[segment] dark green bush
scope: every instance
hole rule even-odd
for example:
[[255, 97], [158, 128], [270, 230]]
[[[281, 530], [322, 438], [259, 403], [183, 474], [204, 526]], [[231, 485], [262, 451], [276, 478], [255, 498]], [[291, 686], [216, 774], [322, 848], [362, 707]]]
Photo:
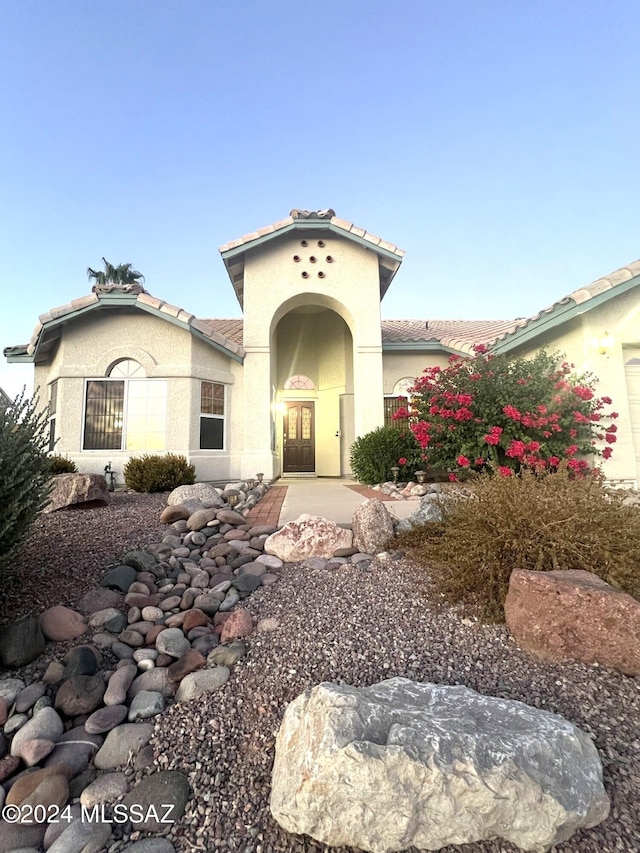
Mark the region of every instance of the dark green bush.
[[536, 476], [528, 472], [518, 477], [491, 477], [483, 474], [475, 481], [468, 496], [446, 497], [441, 502], [444, 521], [427, 523], [399, 536], [398, 543], [413, 560], [426, 566], [436, 593], [451, 603], [464, 602], [486, 619], [504, 621], [503, 607], [513, 569], [544, 571], [559, 569], [582, 569], [596, 574], [609, 583], [640, 599], [640, 508], [622, 505], [624, 492], [608, 493], [601, 480], [591, 475], [576, 477], [564, 466], [556, 474]]
[[163, 456], [159, 456], [146, 454], [140, 457], [131, 457], [125, 465], [123, 471], [125, 482], [128, 488], [138, 492], [151, 492], [170, 491], [179, 486], [193, 484], [195, 479], [195, 467], [187, 462], [185, 456], [169, 453]]
[[7, 569], [17, 549], [27, 536], [31, 526], [47, 503], [50, 479], [49, 460], [47, 453], [49, 437], [48, 430], [48, 414], [46, 410], [37, 412], [37, 398], [28, 399], [24, 391], [15, 401], [0, 401], [0, 505], [2, 509], [0, 516], [0, 573]]
[[69, 473], [77, 473], [77, 465], [70, 459], [59, 454], [55, 454], [48, 457], [49, 471], [52, 476], [55, 475]]
[[350, 453], [351, 469], [355, 478], [363, 484], [371, 485], [388, 481], [392, 478], [391, 467], [397, 465], [400, 469], [399, 480], [405, 482], [414, 478], [414, 472], [423, 467], [420, 447], [411, 432], [384, 426], [360, 437], [352, 444]]

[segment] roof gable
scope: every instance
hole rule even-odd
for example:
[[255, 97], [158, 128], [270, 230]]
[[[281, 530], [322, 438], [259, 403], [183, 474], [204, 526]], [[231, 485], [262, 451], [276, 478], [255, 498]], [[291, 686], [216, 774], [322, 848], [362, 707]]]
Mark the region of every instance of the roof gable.
[[203, 321], [181, 308], [174, 306], [143, 291], [137, 293], [127, 292], [121, 289], [111, 289], [107, 292], [93, 293], [64, 305], [52, 309], [40, 316], [29, 343], [5, 348], [3, 352], [9, 363], [46, 361], [60, 336], [64, 326], [89, 313], [116, 307], [132, 307], [158, 317], [184, 329], [226, 355], [239, 362], [243, 362], [244, 352], [241, 344], [229, 338]]
[[320, 235], [335, 234], [374, 251], [377, 255], [380, 279], [380, 299], [384, 296], [404, 257], [404, 251], [396, 246], [365, 230], [337, 217], [332, 209], [313, 211], [293, 209], [289, 217], [257, 230], [225, 244], [219, 248], [223, 261], [241, 307], [243, 306], [244, 290], [244, 270], [246, 254], [262, 247], [271, 241], [293, 232], [312, 233]]

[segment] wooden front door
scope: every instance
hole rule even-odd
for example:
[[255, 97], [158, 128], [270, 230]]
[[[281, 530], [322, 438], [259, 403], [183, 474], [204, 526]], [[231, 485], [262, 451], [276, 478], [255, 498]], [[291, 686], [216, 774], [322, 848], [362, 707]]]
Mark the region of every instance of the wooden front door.
[[315, 472], [314, 410], [314, 402], [289, 402], [285, 403], [283, 449], [283, 473], [289, 473], [297, 472], [306, 473]]

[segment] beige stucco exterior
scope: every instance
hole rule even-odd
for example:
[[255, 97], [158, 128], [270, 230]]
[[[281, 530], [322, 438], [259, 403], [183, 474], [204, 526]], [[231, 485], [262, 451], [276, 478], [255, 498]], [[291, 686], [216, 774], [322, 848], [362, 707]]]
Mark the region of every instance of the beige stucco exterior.
[[[243, 311], [242, 344], [214, 321], [203, 321], [147, 293], [106, 288], [42, 315], [30, 343], [5, 349], [9, 361], [33, 361], [41, 406], [46, 404], [55, 381], [58, 405], [55, 417], [56, 451], [74, 460], [81, 471], [100, 473], [110, 463], [119, 484], [130, 450], [83, 450], [84, 411], [87, 379], [104, 380], [118, 361], [131, 360], [142, 367], [146, 382], [161, 382], [164, 434], [154, 451], [182, 453], [195, 465], [198, 481], [228, 482], [262, 473], [268, 481], [281, 476], [293, 458], [285, 437], [286, 411], [295, 404], [313, 412], [313, 463], [304, 473], [328, 477], [348, 476], [350, 448], [356, 438], [384, 424], [384, 397], [397, 395], [399, 381], [419, 376], [426, 367], [447, 365], [451, 353], [468, 354], [480, 331], [496, 350], [511, 356], [530, 356], [541, 348], [564, 353], [578, 373], [591, 372], [598, 378], [598, 393], [611, 397], [619, 418], [614, 454], [604, 467], [607, 478], [633, 483], [640, 481], [640, 262], [636, 262], [576, 292], [526, 321], [429, 321], [385, 321], [386, 339], [382, 336], [380, 303], [402, 260], [404, 252], [329, 212], [292, 211], [291, 217], [222, 246], [222, 258]], [[200, 450], [202, 381], [224, 386], [224, 447], [219, 450]], [[290, 377], [305, 377], [296, 387], [288, 387]]]

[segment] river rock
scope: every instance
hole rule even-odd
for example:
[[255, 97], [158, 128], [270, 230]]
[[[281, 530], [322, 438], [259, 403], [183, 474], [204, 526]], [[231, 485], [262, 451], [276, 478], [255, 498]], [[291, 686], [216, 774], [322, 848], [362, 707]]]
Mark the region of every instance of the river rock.
[[215, 666], [215, 667], [201, 670], [188, 674], [181, 682], [175, 696], [175, 702], [183, 702], [192, 700], [197, 698], [203, 694], [213, 692], [221, 687], [228, 680], [230, 673], [229, 669], [225, 666]]
[[140, 805], [147, 819], [137, 824], [136, 828], [149, 832], [157, 832], [171, 828], [183, 816], [190, 794], [190, 787], [186, 776], [179, 771], [156, 771], [144, 778], [124, 797], [123, 802], [126, 806]]
[[127, 716], [128, 710], [127, 706], [122, 704], [117, 704], [102, 708], [97, 710], [86, 719], [84, 726], [88, 734], [100, 734], [109, 731], [117, 726], [124, 721]]
[[63, 681], [59, 688], [55, 698], [54, 707], [70, 717], [85, 714], [89, 714], [97, 708], [102, 702], [106, 686], [103, 678], [98, 675], [79, 675]]
[[602, 784], [602, 766], [591, 738], [561, 717], [517, 702], [483, 696], [467, 688], [418, 683], [402, 678], [394, 678], [366, 688], [324, 683], [302, 694], [287, 707], [277, 738], [270, 807], [275, 820], [289, 832], [308, 835], [329, 846], [350, 846], [377, 853], [405, 850], [409, 846], [433, 850], [495, 838], [506, 839], [524, 850], [546, 851], [572, 836], [579, 828], [595, 826], [608, 816], [609, 802]]
[[21, 757], [24, 744], [30, 740], [43, 740], [55, 742], [61, 737], [64, 731], [64, 725], [59, 715], [53, 708], [45, 707], [35, 715], [15, 734], [11, 743], [11, 755]]
[[45, 650], [46, 642], [38, 621], [34, 616], [25, 616], [11, 624], [0, 633], [0, 667], [19, 668], [32, 662]]
[[130, 753], [135, 756], [143, 746], [149, 743], [153, 730], [153, 725], [149, 723], [124, 723], [109, 732], [101, 748], [96, 755], [94, 761], [95, 767], [100, 770], [111, 770], [126, 764]]

